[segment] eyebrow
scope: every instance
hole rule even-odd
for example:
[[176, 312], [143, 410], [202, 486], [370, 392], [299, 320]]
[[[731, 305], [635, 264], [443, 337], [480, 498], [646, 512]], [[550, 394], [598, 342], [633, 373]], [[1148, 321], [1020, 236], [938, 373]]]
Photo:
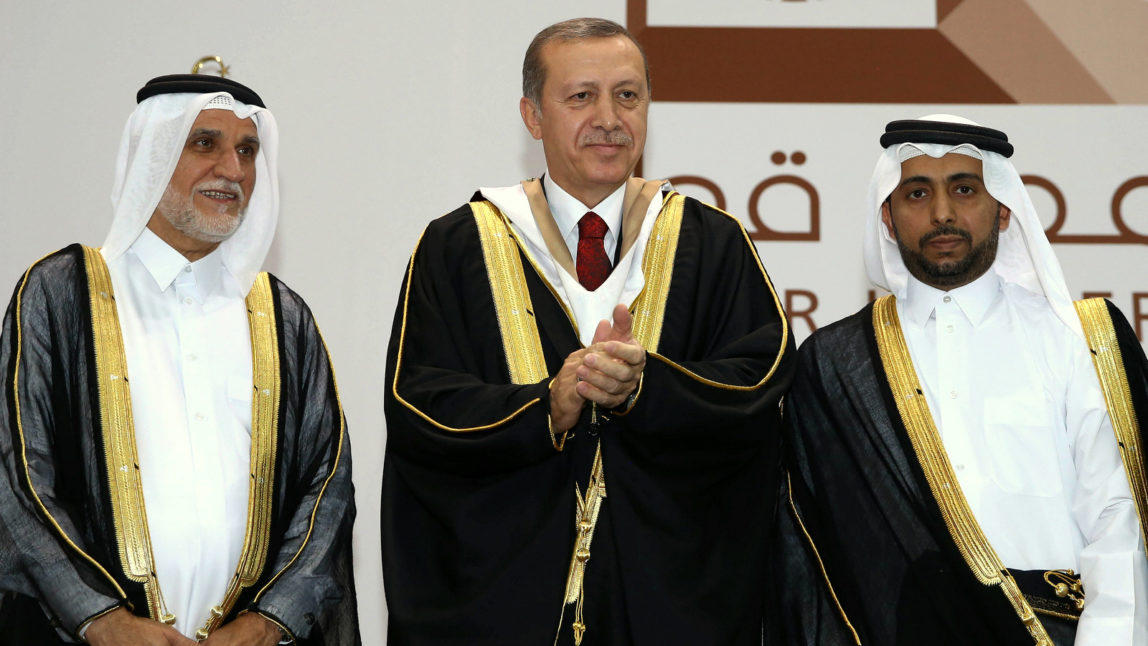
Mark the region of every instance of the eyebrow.
[[979, 174], [971, 172], [959, 172], [951, 175], [947, 178], [949, 183], [964, 180], [974, 180], [983, 183], [983, 179]]
[[[971, 172], [960, 172], [949, 176], [945, 179], [949, 183], [964, 180], [974, 180], [983, 183], [983, 179], [979, 174]], [[929, 184], [933, 183], [933, 178], [922, 175], [916, 175], [908, 178], [901, 182], [900, 186], [903, 187], [915, 183], [922, 183]]]
[[257, 146], [260, 145], [260, 141], [257, 136], [251, 135], [247, 135], [249, 136], [244, 137], [243, 142], [249, 144], [253, 144]]

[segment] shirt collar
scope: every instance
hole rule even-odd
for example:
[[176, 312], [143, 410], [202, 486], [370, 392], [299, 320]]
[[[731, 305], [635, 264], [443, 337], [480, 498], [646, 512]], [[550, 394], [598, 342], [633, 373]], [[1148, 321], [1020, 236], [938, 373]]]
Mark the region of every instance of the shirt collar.
[[623, 200], [626, 186], [625, 182], [616, 190], [592, 208], [582, 203], [559, 186], [547, 173], [543, 178], [545, 193], [550, 210], [564, 239], [570, 236], [577, 226], [580, 219], [589, 211], [593, 211], [604, 220], [616, 240], [619, 236], [622, 216]]
[[905, 315], [917, 325], [924, 325], [940, 302], [947, 297], [953, 300], [974, 326], [979, 324], [984, 318], [989, 308], [1000, 292], [1001, 284], [999, 276], [991, 269], [971, 283], [946, 292], [928, 285], [909, 275], [904, 308]]
[[129, 249], [139, 258], [141, 263], [152, 277], [160, 291], [165, 291], [180, 277], [181, 273], [191, 273], [195, 280], [198, 293], [205, 296], [218, 290], [222, 280], [222, 255], [218, 247], [206, 256], [194, 262], [190, 262], [180, 253], [161, 239], [150, 229], [146, 227]]

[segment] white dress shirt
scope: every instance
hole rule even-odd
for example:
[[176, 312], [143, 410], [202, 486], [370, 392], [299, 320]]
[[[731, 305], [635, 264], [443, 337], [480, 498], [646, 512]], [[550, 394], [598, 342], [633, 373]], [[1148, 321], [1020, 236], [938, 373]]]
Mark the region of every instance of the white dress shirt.
[[577, 260], [577, 249], [580, 236], [578, 225], [582, 217], [591, 210], [604, 220], [608, 228], [603, 240], [604, 249], [611, 263], [614, 263], [616, 246], [620, 237], [623, 202], [626, 187], [625, 183], [593, 207], [585, 205], [554, 182], [547, 172], [542, 179], [549, 207], [572, 257]]
[[1076, 645], [1105, 646], [1148, 643], [1148, 630], [1144, 623], [1148, 609], [1148, 568], [1134, 504], [1090, 353], [1084, 341], [1055, 315], [1044, 297], [1004, 282], [992, 270], [971, 283], [945, 293], [910, 277], [906, 297], [896, 305], [915, 368], [957, 478], [976, 519], [1006, 567], [1030, 570], [1071, 568], [1082, 576], [1087, 601], [1076, 638]]
[[[644, 286], [641, 260], [651, 231], [663, 201], [656, 197], [649, 205], [635, 243], [618, 261], [609, 277], [595, 291], [588, 291], [580, 283], [576, 275], [572, 275], [553, 260], [535, 220], [522, 185], [518, 184], [509, 187], [480, 189], [483, 196], [497, 206], [510, 220], [515, 233], [523, 242], [528, 255], [558, 296], [573, 314], [581, 343], [590, 346], [598, 321], [611, 320], [614, 307], [618, 304], [631, 305]], [[613, 260], [620, 237], [625, 184], [593, 208], [587, 207], [551, 181], [548, 175], [543, 179], [550, 210], [576, 263], [577, 258], [578, 222], [586, 212], [592, 210], [607, 223], [608, 229], [604, 242], [606, 253]]]
[[133, 420], [148, 523], [158, 579], [168, 610], [177, 616], [175, 628], [191, 639], [209, 616], [211, 607], [220, 603], [235, 572], [242, 547], [247, 518], [252, 390], [252, 354], [244, 290], [222, 263], [219, 249], [192, 264], [147, 228], [125, 254], [109, 263], [128, 365]]

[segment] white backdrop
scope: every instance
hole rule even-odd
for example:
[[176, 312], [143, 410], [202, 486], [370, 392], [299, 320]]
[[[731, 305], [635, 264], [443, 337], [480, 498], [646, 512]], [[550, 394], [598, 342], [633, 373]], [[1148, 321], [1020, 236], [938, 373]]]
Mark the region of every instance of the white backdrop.
[[[521, 57], [532, 35], [544, 25], [579, 14], [626, 21], [626, 0], [588, 0], [575, 5], [504, 0], [396, 2], [304, 1], [80, 2], [0, 0], [0, 223], [0, 285], [13, 286], [26, 265], [71, 242], [99, 245], [111, 220], [109, 196], [117, 142], [139, 86], [155, 75], [186, 72], [199, 56], [220, 54], [232, 68], [232, 77], [258, 90], [280, 122], [283, 207], [279, 230], [267, 267], [299, 292], [315, 311], [333, 356], [353, 443], [359, 519], [355, 531], [356, 571], [364, 644], [384, 644], [386, 622], [379, 549], [378, 503], [385, 434], [382, 401], [385, 350], [405, 262], [425, 223], [465, 202], [477, 186], [504, 185], [542, 172], [542, 151], [527, 135], [518, 116]], [[879, 150], [876, 141], [886, 121], [950, 110], [1007, 131], [1017, 145], [1017, 168], [1054, 180], [1069, 207], [1064, 233], [1115, 233], [1109, 207], [1116, 187], [1131, 177], [1148, 174], [1148, 110], [1143, 106], [948, 106], [654, 103], [645, 165], [647, 176], [702, 175], [723, 189], [728, 210], [747, 221], [749, 195], [762, 180], [784, 173], [802, 178], [817, 191], [820, 209], [820, 242], [761, 242], [758, 247], [780, 291], [789, 291], [796, 309], [810, 310], [812, 292], [818, 306], [794, 324], [798, 338], [860, 307], [867, 298], [859, 245], [867, 180]], [[1057, 246], [1073, 292], [1109, 291], [1131, 319], [1134, 293], [1145, 293], [1140, 307], [1148, 318], [1148, 288], [1143, 243]], [[784, 232], [809, 230], [809, 195], [789, 184], [763, 193], [757, 205], [767, 226]], [[1137, 231], [1148, 232], [1148, 188], [1125, 198], [1125, 222]], [[1056, 204], [1048, 195], [1034, 190], [1035, 201], [1051, 223]], [[713, 201], [706, 189], [683, 185], [684, 192]], [[688, 0], [660, 0], [660, 5], [697, 6]], [[655, 100], [659, 75], [673, 71], [653, 69]]]

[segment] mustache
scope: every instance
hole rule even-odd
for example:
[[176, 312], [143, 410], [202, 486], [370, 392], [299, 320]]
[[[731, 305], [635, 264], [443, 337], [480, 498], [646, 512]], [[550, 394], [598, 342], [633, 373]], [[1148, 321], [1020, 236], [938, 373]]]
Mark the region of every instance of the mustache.
[[212, 190], [232, 193], [236, 194], [239, 203], [243, 205], [246, 196], [242, 187], [239, 183], [221, 178], [204, 181], [194, 187], [193, 191], [196, 192], [204, 190]]
[[970, 243], [972, 242], [972, 237], [970, 233], [953, 225], [946, 224], [937, 227], [937, 228], [922, 236], [918, 242], [919, 246], [923, 246], [937, 237], [944, 236], [958, 236]]
[[628, 146], [633, 143], [633, 139], [627, 134], [619, 130], [604, 131], [598, 130], [581, 136], [578, 143], [583, 146], [592, 145], [607, 145]]

